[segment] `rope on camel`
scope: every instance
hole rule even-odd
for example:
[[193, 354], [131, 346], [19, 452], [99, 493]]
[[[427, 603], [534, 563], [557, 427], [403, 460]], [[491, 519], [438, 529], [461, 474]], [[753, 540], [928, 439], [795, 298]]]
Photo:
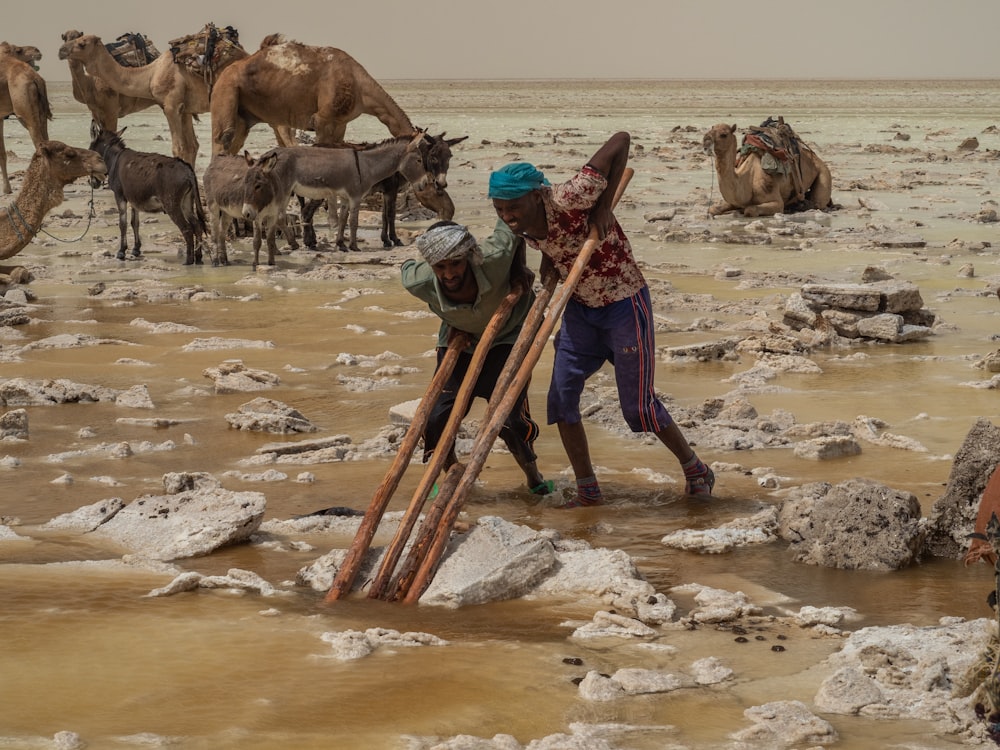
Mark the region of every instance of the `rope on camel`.
[[6, 213], [20, 241], [24, 241], [25, 237], [20, 230], [22, 226], [27, 230], [28, 239], [39, 234], [43, 234], [57, 241], [69, 244], [81, 241], [89, 231], [93, 219], [96, 215], [94, 204], [94, 189], [91, 185], [91, 193], [88, 203], [88, 209], [87, 224], [80, 236], [76, 238], [62, 238], [52, 234], [40, 225], [37, 229], [33, 228], [22, 215], [16, 203], [6, 206]]

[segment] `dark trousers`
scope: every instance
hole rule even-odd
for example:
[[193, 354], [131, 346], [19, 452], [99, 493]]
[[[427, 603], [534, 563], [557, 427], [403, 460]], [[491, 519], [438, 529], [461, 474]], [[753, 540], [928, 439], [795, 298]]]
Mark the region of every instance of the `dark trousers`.
[[[532, 446], [539, 433], [539, 426], [531, 419], [527, 396], [527, 385], [519, 395], [499, 434], [520, 465], [537, 460]], [[461, 352], [454, 370], [432, 410], [424, 434], [424, 461], [426, 462], [435, 449], [453, 410], [458, 392], [471, 364], [471, 353]], [[512, 348], [510, 344], [500, 344], [490, 348], [473, 391], [473, 396], [489, 400]], [[439, 368], [446, 349], [440, 347], [437, 351]]]

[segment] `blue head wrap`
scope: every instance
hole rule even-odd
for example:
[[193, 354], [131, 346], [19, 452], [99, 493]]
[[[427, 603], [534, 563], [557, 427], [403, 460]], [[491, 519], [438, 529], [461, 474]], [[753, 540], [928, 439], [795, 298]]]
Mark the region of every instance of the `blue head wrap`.
[[550, 184], [542, 172], [529, 163], [523, 162], [510, 163], [491, 173], [489, 180], [489, 191], [488, 196], [492, 199], [511, 200], [519, 198], [531, 191]]

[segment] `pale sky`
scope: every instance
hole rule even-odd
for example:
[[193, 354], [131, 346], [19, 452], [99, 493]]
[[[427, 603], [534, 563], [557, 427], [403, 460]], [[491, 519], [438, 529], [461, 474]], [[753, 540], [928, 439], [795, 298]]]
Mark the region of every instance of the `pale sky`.
[[753, 3], [746, 0], [504, 0], [305, 0], [221, 2], [182, 0], [83, 3], [79, 0], [27, 0], [5, 15], [0, 40], [38, 46], [44, 54], [39, 70], [47, 81], [68, 81], [68, 65], [56, 57], [62, 32], [72, 28], [99, 35], [107, 42], [126, 32], [143, 32], [164, 52], [170, 39], [198, 31], [206, 22], [237, 27], [243, 46], [252, 53], [264, 36], [277, 31], [305, 44], [338, 47], [350, 53], [378, 79], [632, 78], [715, 79], [807, 78], [1000, 78], [1000, 0], [845, 0]]

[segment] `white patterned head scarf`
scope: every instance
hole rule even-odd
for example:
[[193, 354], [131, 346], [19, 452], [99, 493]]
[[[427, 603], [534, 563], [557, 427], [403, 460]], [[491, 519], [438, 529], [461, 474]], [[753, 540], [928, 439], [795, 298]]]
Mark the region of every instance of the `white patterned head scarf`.
[[428, 264], [433, 265], [445, 260], [467, 258], [470, 263], [477, 265], [482, 264], [482, 258], [477, 241], [465, 226], [457, 224], [436, 225], [429, 229], [416, 240], [416, 246], [421, 255]]

